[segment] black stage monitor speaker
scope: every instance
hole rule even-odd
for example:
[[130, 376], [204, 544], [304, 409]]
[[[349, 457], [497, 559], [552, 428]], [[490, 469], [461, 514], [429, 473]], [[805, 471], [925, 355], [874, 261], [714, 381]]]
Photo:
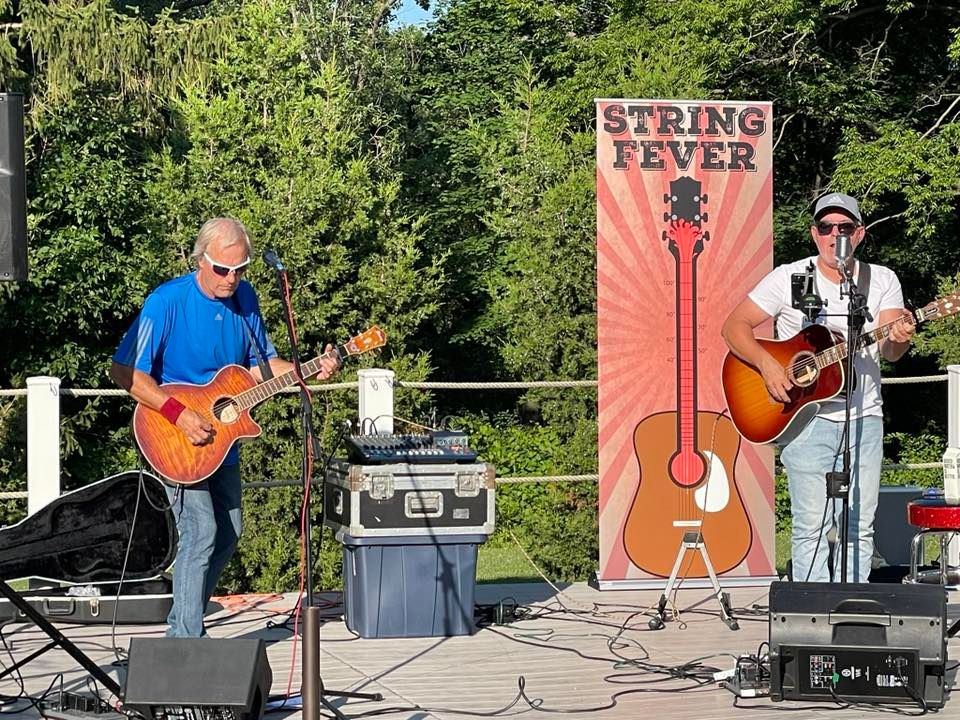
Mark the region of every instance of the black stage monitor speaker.
[[262, 718], [272, 682], [272, 675], [263, 640], [227, 639], [135, 638], [131, 641], [124, 701], [124, 708], [138, 712], [149, 720], [166, 720], [170, 718], [188, 718], [192, 720], [258, 720]]
[[23, 96], [19, 94], [0, 94], [0, 281], [22, 281], [27, 279], [27, 233], [24, 155], [24, 129]]
[[874, 702], [904, 702], [918, 704], [921, 696], [928, 707], [942, 707], [944, 700], [944, 675], [947, 658], [946, 639], [946, 591], [939, 585], [774, 582], [771, 586], [769, 598], [770, 617], [769, 636], [772, 699], [820, 701], [834, 699]]

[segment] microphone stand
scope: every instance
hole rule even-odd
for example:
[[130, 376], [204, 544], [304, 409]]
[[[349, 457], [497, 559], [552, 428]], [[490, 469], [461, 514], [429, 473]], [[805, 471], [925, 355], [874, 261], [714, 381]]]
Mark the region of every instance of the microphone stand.
[[305, 720], [321, 720], [321, 705], [339, 720], [347, 720], [346, 716], [327, 699], [324, 695], [381, 701], [383, 695], [329, 690], [325, 688], [320, 671], [320, 609], [314, 605], [312, 578], [313, 569], [312, 546], [312, 520], [310, 494], [312, 458], [321, 457], [320, 446], [312, 423], [313, 407], [302, 373], [298, 343], [288, 291], [287, 271], [273, 251], [269, 250], [263, 254], [266, 262], [276, 271], [280, 300], [287, 329], [295, 375], [298, 380], [300, 396], [302, 447], [301, 482], [304, 494], [303, 513], [303, 532], [306, 597], [302, 634], [301, 683], [302, 715]]
[[849, 261], [838, 266], [842, 277], [841, 284], [841, 298], [846, 294], [848, 298], [848, 307], [846, 371], [844, 379], [845, 411], [842, 454], [843, 462], [841, 471], [831, 471], [826, 474], [827, 497], [842, 500], [842, 510], [838, 535], [841, 545], [841, 582], [847, 582], [848, 564], [849, 495], [851, 471], [851, 408], [855, 383], [855, 361], [858, 349], [858, 341], [866, 320], [872, 318], [866, 305], [866, 297], [858, 291], [853, 279], [853, 273]]

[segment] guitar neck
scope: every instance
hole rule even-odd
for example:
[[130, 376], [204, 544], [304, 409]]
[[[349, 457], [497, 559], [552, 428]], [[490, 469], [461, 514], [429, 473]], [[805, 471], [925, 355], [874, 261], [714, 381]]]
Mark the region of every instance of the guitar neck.
[[[904, 321], [905, 315], [891, 322], [887, 323], [859, 336], [856, 341], [856, 350], [862, 349], [889, 336], [890, 332], [895, 325]], [[817, 354], [817, 367], [823, 368], [845, 359], [848, 354], [848, 342], [844, 341]], [[927, 307], [912, 313], [914, 323], [919, 324], [938, 314]]]
[[[284, 389], [297, 383], [297, 377], [295, 372], [292, 370], [260, 383], [254, 387], [235, 396], [235, 400], [241, 410], [250, 409], [280, 392]], [[311, 360], [301, 364], [302, 375], [305, 380], [320, 372], [322, 368], [322, 360], [326, 358], [335, 358], [342, 361], [349, 353], [345, 345], [341, 345], [326, 353], [322, 354]]]

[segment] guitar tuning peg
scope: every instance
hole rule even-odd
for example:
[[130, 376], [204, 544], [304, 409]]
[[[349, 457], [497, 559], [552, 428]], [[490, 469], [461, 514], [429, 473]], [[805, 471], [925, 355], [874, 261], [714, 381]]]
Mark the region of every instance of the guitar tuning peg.
[[666, 231], [663, 231], [662, 234], [662, 240], [665, 242], [669, 241], [668, 240], [668, 236]]
[[671, 219], [670, 213], [664, 212], [663, 217], [663, 218], [665, 222], [670, 220], [670, 217]]
[[670, 202], [670, 195], [666, 193], [664, 193], [663, 198], [663, 202], [666, 203]]
[[701, 217], [703, 222], [708, 222], [708, 213], [703, 213]]
[[702, 233], [702, 237], [703, 241], [708, 242], [710, 241], [710, 235], [709, 231]]
[[703, 204], [707, 204], [708, 202], [708, 195], [706, 194], [704, 194], [701, 196], [701, 200]]

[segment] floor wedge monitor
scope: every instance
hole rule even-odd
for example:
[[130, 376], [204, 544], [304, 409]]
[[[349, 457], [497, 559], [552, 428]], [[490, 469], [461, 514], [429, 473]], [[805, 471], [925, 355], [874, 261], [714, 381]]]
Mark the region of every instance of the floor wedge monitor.
[[944, 673], [947, 660], [946, 591], [939, 585], [774, 582], [771, 586], [769, 598], [769, 625], [771, 696], [772, 700], [842, 701], [924, 704], [929, 708], [942, 707], [944, 700]]
[[242, 639], [133, 638], [130, 647], [124, 702], [125, 709], [136, 711], [149, 720], [159, 720], [176, 717], [224, 720], [261, 720], [270, 690], [272, 675], [263, 641]]

